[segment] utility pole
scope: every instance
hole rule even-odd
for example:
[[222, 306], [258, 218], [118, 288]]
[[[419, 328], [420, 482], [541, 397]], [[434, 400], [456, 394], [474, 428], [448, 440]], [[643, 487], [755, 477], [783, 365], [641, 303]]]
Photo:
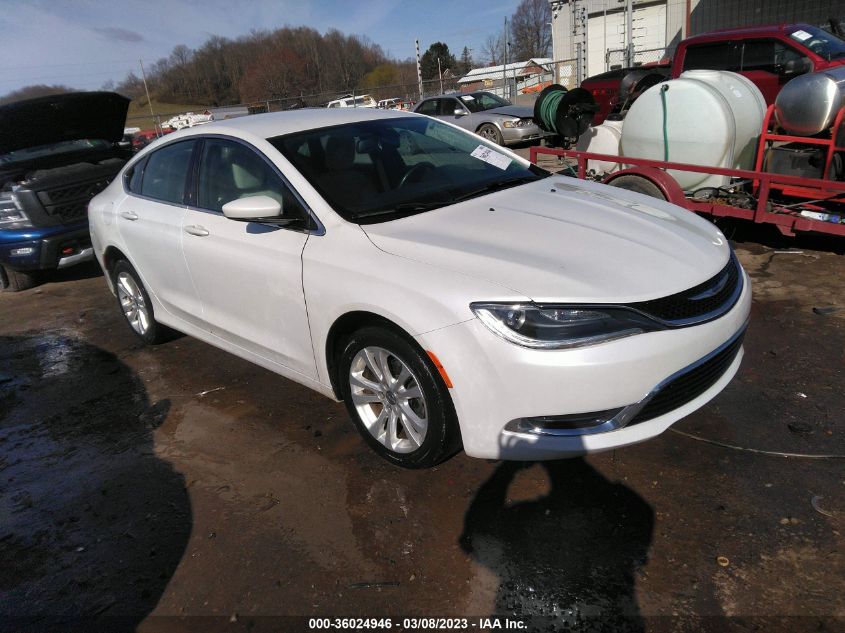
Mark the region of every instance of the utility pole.
[[141, 69], [143, 81], [150, 111], [157, 137], [160, 137], [159, 131], [159, 127], [156, 122], [156, 117], [154, 113], [147, 84], [144, 67], [143, 64], [142, 59], [139, 59], [140, 69]]
[[632, 4], [632, 0], [626, 0], [626, 32], [627, 36], [626, 65], [631, 68], [634, 64], [634, 55], [633, 34], [632, 15], [633, 11]]
[[502, 97], [507, 98], [506, 90], [507, 84], [506, 70], [508, 59], [508, 31], [507, 24], [508, 20], [506, 15], [504, 19], [503, 42], [503, 58], [502, 83]]
[[417, 39], [415, 40], [416, 52], [416, 66], [418, 79], [419, 95], [419, 101], [421, 101], [423, 97], [423, 85], [421, 73], [420, 51], [419, 46], [419, 40]]
[[441, 65], [441, 61], [439, 57], [437, 58], [438, 62], [438, 71], [440, 83], [440, 94], [443, 94], [443, 81]]

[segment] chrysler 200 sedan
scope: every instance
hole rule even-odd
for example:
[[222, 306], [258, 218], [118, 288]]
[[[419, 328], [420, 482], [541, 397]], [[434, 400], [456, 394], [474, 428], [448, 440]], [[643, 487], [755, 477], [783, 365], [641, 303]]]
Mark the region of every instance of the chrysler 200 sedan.
[[751, 294], [749, 282], [724, 236], [711, 224], [678, 207], [630, 192], [548, 173], [508, 151], [449, 124], [421, 115], [382, 110], [340, 109], [274, 113], [209, 124], [167, 136], [141, 151], [88, 207], [94, 250], [129, 326], [144, 342], [157, 343], [173, 327], [343, 402], [363, 438], [382, 456], [403, 467], [430, 467], [462, 448], [473, 457], [529, 460], [565, 457], [626, 446], [655, 436], [720, 393], [739, 368]]

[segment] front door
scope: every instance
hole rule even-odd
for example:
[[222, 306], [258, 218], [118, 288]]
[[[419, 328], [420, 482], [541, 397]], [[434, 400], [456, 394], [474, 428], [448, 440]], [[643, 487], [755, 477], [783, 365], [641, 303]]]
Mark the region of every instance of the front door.
[[185, 258], [203, 306], [204, 329], [245, 350], [310, 377], [317, 377], [302, 285], [302, 252], [309, 236], [305, 231], [231, 220], [222, 215], [222, 205], [236, 199], [257, 195], [270, 196], [281, 203], [283, 217], [306, 213], [301, 204], [267, 159], [251, 146], [230, 139], [206, 138], [200, 154], [195, 205], [186, 212], [182, 225]]

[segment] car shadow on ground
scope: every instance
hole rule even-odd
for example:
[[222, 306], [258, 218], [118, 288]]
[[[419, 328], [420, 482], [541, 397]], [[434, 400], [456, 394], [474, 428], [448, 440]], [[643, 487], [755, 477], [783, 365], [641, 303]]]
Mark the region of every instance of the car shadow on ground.
[[154, 454], [153, 433], [169, 412], [169, 401], [149, 403], [142, 381], [114, 355], [79, 340], [53, 333], [21, 337], [0, 337], [0, 631], [43, 630], [135, 630], [136, 625], [154, 609], [184, 553], [192, 525], [192, 514], [184, 478]]
[[[634, 591], [637, 571], [647, 560], [654, 523], [654, 511], [640, 496], [623, 484], [609, 481], [581, 458], [537, 463], [503, 462], [481, 487], [466, 513], [461, 547], [477, 561], [494, 571], [500, 578], [495, 607], [497, 615], [523, 618], [530, 623], [529, 630], [577, 630], [640, 631], [644, 629]], [[544, 468], [549, 479], [548, 494], [533, 500], [513, 502], [509, 500], [508, 491], [520, 471], [531, 467]]]

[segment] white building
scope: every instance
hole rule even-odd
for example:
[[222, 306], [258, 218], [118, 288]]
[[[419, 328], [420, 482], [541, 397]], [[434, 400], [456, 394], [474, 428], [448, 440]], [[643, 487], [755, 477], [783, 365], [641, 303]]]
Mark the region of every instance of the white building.
[[[626, 36], [626, 0], [552, 0], [552, 18], [553, 56], [555, 60], [581, 59], [580, 78], [597, 74], [618, 66], [627, 65], [624, 52], [628, 43]], [[661, 60], [668, 46], [672, 46], [685, 37], [688, 0], [632, 0], [632, 41], [635, 54], [634, 63], [644, 63]], [[700, 0], [689, 0], [689, 5], [696, 5]]]

